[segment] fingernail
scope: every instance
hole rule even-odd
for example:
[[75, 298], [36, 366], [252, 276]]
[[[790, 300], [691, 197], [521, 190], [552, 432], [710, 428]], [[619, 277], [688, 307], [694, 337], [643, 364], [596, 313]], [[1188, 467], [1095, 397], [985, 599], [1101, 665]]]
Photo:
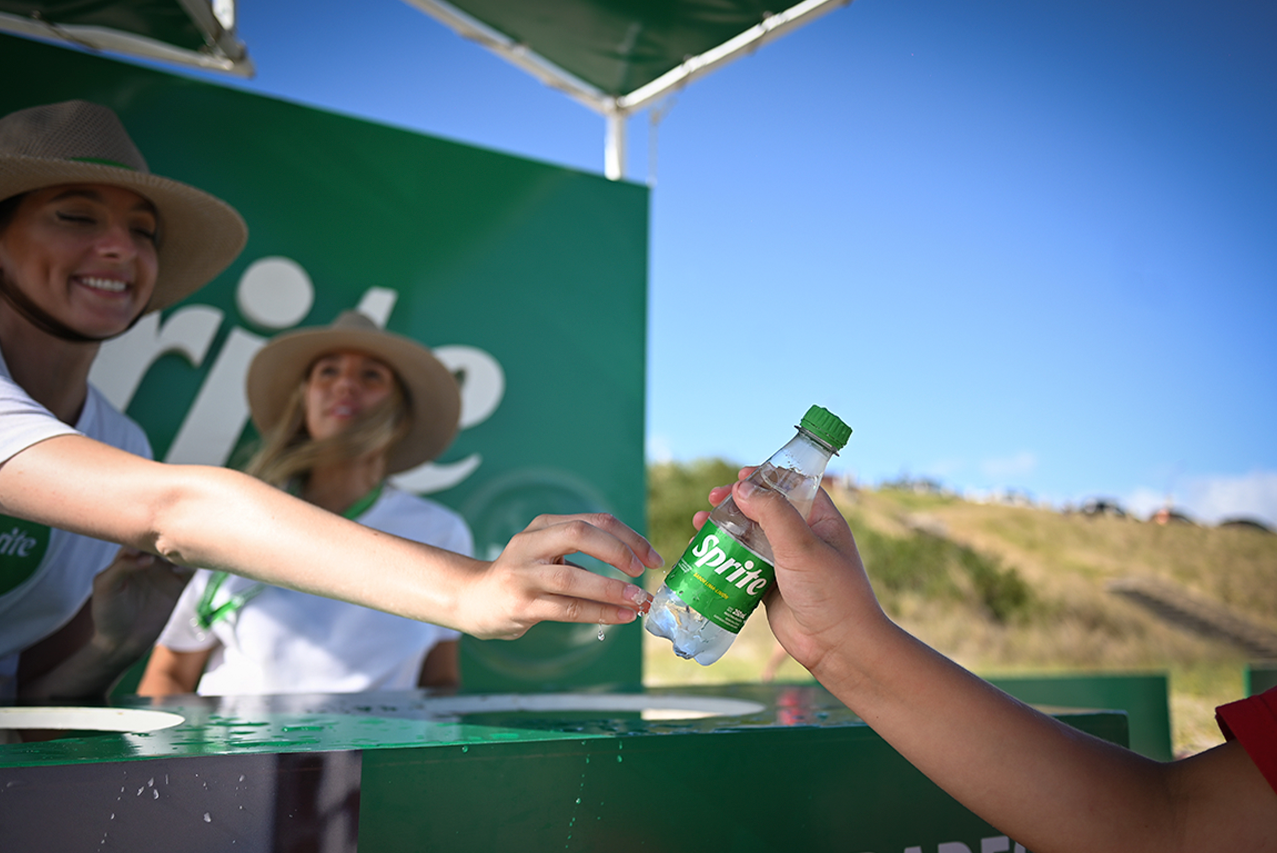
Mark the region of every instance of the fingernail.
[[755, 484], [749, 480], [744, 480], [739, 483], [737, 487], [740, 495], [747, 498], [751, 496], [756, 490], [756, 484]]
[[654, 549], [650, 549], [650, 553], [655, 559], [655, 564], [654, 568], [660, 568], [664, 566], [665, 562], [662, 556]]
[[638, 614], [634, 611], [626, 608], [618, 608], [617, 611], [618, 624], [628, 623], [634, 621], [637, 617]]
[[639, 613], [647, 613], [650, 607], [652, 601], [652, 597], [645, 589], [633, 584], [627, 584], [625, 591], [625, 598], [636, 605]]

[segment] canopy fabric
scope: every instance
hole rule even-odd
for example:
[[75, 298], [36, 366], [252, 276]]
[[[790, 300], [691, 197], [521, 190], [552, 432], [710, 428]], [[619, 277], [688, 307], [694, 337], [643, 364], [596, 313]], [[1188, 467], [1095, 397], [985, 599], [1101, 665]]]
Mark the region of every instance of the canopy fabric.
[[592, 107], [603, 114], [631, 113], [668, 91], [777, 36], [852, 0], [641, 0], [538, 0], [534, 3], [505, 0], [404, 0]]
[[[402, 0], [485, 46], [549, 85], [560, 90], [606, 117], [605, 175], [615, 179], [623, 176], [625, 157], [625, 117], [740, 55], [853, 0], [536, 0]], [[0, 30], [62, 41], [88, 47], [250, 76], [254, 70], [235, 28], [235, 0], [0, 0]]]
[[780, 11], [772, 12], [773, 0], [537, 0], [533, 3], [505, 0], [403, 0], [494, 51], [548, 85], [561, 90], [607, 118], [604, 175], [615, 180], [625, 176], [625, 117], [676, 89], [771, 40], [834, 9], [849, 4], [852, 0], [803, 0], [791, 6], [792, 0], [779, 0]]
[[235, 33], [235, 0], [0, 0], [0, 30], [74, 44], [98, 50], [111, 51], [246, 76], [252, 76], [253, 68], [245, 47]]

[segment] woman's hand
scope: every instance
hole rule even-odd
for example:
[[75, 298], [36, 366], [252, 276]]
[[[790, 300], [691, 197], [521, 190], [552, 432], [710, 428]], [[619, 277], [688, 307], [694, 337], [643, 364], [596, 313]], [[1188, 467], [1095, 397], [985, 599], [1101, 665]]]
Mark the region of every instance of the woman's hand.
[[145, 552], [126, 547], [121, 549], [112, 563], [95, 577], [91, 599], [64, 627], [23, 651], [19, 677], [19, 696], [28, 701], [52, 699], [101, 699], [124, 671], [149, 650], [163, 628], [191, 572]]
[[659, 568], [664, 562], [645, 539], [609, 514], [580, 514], [564, 516], [544, 515], [533, 520], [526, 529], [515, 536], [492, 564], [481, 564], [472, 582], [463, 590], [457, 602], [462, 630], [482, 639], [516, 639], [540, 621], [610, 624], [627, 624], [648, 610], [652, 597], [639, 585], [599, 575], [566, 560], [573, 553], [583, 553], [609, 564], [631, 577], [638, 577], [647, 568]]
[[105, 651], [135, 659], [148, 651], [164, 627], [177, 600], [193, 572], [147, 552], [123, 546], [112, 563], [95, 577], [92, 598], [92, 611], [94, 630], [93, 642]]

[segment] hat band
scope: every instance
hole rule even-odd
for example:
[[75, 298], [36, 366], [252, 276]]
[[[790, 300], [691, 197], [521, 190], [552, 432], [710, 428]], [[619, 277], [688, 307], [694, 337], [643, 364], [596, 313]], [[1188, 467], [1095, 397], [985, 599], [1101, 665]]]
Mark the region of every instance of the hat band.
[[50, 335], [72, 343], [100, 343], [119, 336], [132, 329], [147, 311], [146, 307], [134, 317], [126, 329], [114, 334], [98, 337], [87, 336], [72, 329], [45, 311], [0, 272], [0, 296], [12, 306], [17, 312], [38, 329]]
[[74, 162], [102, 165], [125, 169], [131, 171], [138, 171], [136, 168], [120, 162], [104, 158], [84, 157], [73, 157], [68, 159]]

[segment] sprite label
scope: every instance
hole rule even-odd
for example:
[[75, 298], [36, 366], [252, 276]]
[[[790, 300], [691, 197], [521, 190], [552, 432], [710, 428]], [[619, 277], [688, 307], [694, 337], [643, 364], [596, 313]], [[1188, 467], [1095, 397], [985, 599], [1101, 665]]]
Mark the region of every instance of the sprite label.
[[759, 602], [774, 577], [774, 568], [771, 564], [733, 538], [711, 522], [707, 521], [667, 577], [665, 582], [690, 607], [707, 619], [732, 633], [738, 633]]

